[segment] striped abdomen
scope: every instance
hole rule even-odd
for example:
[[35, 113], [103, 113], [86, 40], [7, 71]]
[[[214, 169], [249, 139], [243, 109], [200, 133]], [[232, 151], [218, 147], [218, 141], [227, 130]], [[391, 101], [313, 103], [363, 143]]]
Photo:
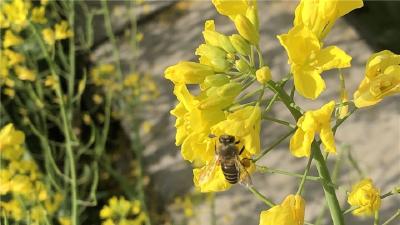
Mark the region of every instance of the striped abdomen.
[[228, 161], [226, 162], [221, 162], [221, 168], [226, 180], [231, 184], [236, 184], [239, 180], [239, 171], [237, 167], [236, 166], [234, 161]]

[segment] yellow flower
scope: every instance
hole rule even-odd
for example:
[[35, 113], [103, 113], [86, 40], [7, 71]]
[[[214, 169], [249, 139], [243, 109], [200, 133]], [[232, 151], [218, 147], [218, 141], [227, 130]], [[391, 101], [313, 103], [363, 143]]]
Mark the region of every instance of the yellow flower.
[[44, 221], [46, 217], [46, 211], [40, 206], [34, 206], [30, 211], [30, 217], [32, 220], [33, 224], [40, 224], [44, 223]]
[[332, 153], [336, 153], [336, 150], [334, 136], [331, 128], [330, 121], [331, 116], [333, 111], [335, 107], [335, 101], [331, 101], [319, 109], [312, 111], [308, 111], [298, 120], [297, 125], [297, 129], [290, 141], [290, 150], [293, 155], [297, 157], [309, 157], [311, 153], [311, 145], [314, 139], [314, 135], [318, 132], [326, 151]]
[[319, 40], [322, 40], [327, 35], [338, 18], [343, 16], [353, 10], [357, 8], [361, 8], [363, 4], [362, 0], [301, 0], [295, 11], [294, 26], [303, 25], [307, 27], [316, 35]]
[[0, 28], [7, 28], [11, 25], [10, 24], [8, 20], [2, 10], [0, 10]]
[[280, 205], [275, 206], [270, 209], [266, 211], [261, 212], [259, 225], [304, 225], [305, 202], [303, 198], [299, 195], [288, 195], [285, 199]]
[[68, 217], [60, 217], [59, 216], [58, 221], [61, 225], [71, 225], [72, 223], [71, 224], [71, 219]]
[[93, 102], [97, 105], [101, 104], [103, 101], [103, 97], [102, 96], [98, 94], [94, 94], [92, 97]]
[[55, 40], [59, 40], [66, 39], [72, 36], [73, 36], [73, 31], [71, 31], [69, 26], [68, 22], [64, 20], [57, 24], [56, 24], [54, 29], [55, 31]]
[[192, 62], [182, 61], [184, 62], [179, 62], [178, 64], [168, 67], [165, 71], [165, 78], [169, 79], [170, 80], [176, 84], [197, 84], [202, 83], [207, 76], [215, 74], [212, 68], [212, 67], [205, 65], [193, 62]]
[[[207, 140], [210, 133], [210, 127], [226, 118], [224, 112], [218, 109], [210, 109], [200, 110], [198, 106], [201, 98], [192, 96], [185, 85], [175, 85], [174, 92], [180, 102], [175, 109], [171, 111], [171, 114], [177, 117], [175, 125], [177, 130], [176, 135], [176, 145], [182, 145], [182, 154], [183, 158], [190, 161], [199, 160], [202, 162], [209, 161], [213, 158], [214, 151], [212, 146], [207, 146]], [[201, 152], [205, 152], [210, 154], [201, 154]]]
[[11, 88], [4, 88], [3, 91], [3, 93], [11, 98], [14, 98], [15, 96], [15, 90]]
[[45, 86], [54, 89], [57, 87], [58, 81], [56, 77], [58, 77], [53, 75], [48, 75], [45, 80], [44, 83]]
[[17, 221], [21, 221], [23, 219], [24, 215], [24, 206], [23, 206], [21, 201], [19, 200], [13, 199], [7, 202], [3, 201], [0, 202], [0, 208], [2, 208], [2, 212], [4, 209], [4, 213], [6, 213], [8, 217], [13, 219]]
[[43, 5], [47, 5], [49, 0], [40, 0], [40, 4]]
[[261, 68], [256, 71], [256, 75], [257, 81], [261, 84], [265, 85], [270, 79], [271, 81], [271, 72], [269, 67], [267, 66], [265, 66]]
[[228, 190], [232, 185], [228, 182], [227, 182], [225, 177], [220, 166], [217, 166], [211, 173], [209, 178], [205, 184], [201, 184], [200, 179], [201, 175], [205, 173], [207, 173], [206, 169], [209, 169], [205, 166], [203, 167], [194, 169], [193, 172], [193, 179], [195, 186], [199, 188], [201, 193], [202, 192], [218, 192]]
[[3, 11], [6, 16], [8, 21], [13, 29], [18, 32], [27, 25], [28, 20], [27, 19], [29, 11], [30, 5], [30, 1], [20, 0], [14, 0], [10, 3], [3, 3]]
[[289, 58], [289, 62], [291, 65], [291, 71], [293, 74], [296, 91], [306, 98], [313, 99], [317, 98], [325, 88], [325, 83], [320, 74], [324, 71], [336, 68], [344, 68], [350, 66], [351, 57], [342, 50], [335, 46], [331, 46], [321, 49], [322, 47], [317, 37], [305, 26], [296, 26], [290, 30], [287, 34], [279, 35], [278, 38], [281, 44], [286, 50]]
[[11, 67], [17, 64], [21, 63], [25, 61], [25, 59], [24, 55], [21, 54], [13, 51], [9, 49], [5, 49], [3, 52], [3, 53], [8, 59], [8, 66]]
[[237, 15], [246, 15], [246, 12], [250, 2], [247, 0], [211, 0], [214, 5], [217, 11], [222, 15], [223, 15], [230, 17], [233, 21]]
[[0, 130], [0, 151], [1, 151], [8, 147], [16, 145], [20, 145], [24, 143], [25, 137], [24, 133], [14, 128], [13, 124], [10, 123], [8, 124]]
[[138, 85], [139, 83], [139, 75], [137, 73], [133, 73], [128, 75], [127, 75], [124, 80], [123, 82], [124, 86], [129, 87], [134, 87]]
[[373, 54], [369, 59], [366, 66], [365, 77], [354, 94], [354, 101], [355, 105], [359, 108], [374, 105], [380, 102], [384, 97], [389, 96], [400, 93], [400, 55], [397, 55], [387, 50], [385, 50], [380, 52]]
[[[249, 106], [238, 110], [228, 115], [226, 119], [211, 127], [211, 134], [218, 136], [225, 134], [235, 136], [236, 140], [241, 141], [237, 148], [241, 149], [244, 145], [244, 152], [238, 157], [241, 159], [246, 158], [250, 158], [254, 155], [259, 153], [260, 149], [260, 139], [261, 111], [258, 106]], [[209, 163], [213, 161], [207, 161], [205, 166], [193, 170], [195, 186], [199, 188], [201, 192], [210, 192], [223, 191], [229, 189], [231, 186], [226, 180], [223, 174], [220, 166], [215, 167], [214, 171], [211, 171], [210, 178], [204, 181], [200, 181], [200, 175], [210, 168]], [[210, 158], [212, 159], [216, 156], [214, 150], [216, 143], [216, 139], [207, 138], [203, 141], [207, 143], [207, 151], [198, 149], [197, 154], [210, 154]], [[254, 170], [254, 166], [250, 164], [250, 167], [246, 169], [250, 173]]]
[[10, 30], [6, 30], [3, 42], [3, 47], [6, 48], [11, 47], [9, 46], [14, 46], [19, 45], [23, 42], [22, 38], [17, 35], [16, 35]]
[[42, 33], [43, 39], [47, 44], [51, 46], [54, 45], [55, 41], [55, 36], [54, 31], [50, 28], [46, 28], [42, 30]]
[[362, 180], [353, 186], [352, 190], [349, 194], [348, 198], [348, 202], [351, 206], [356, 207], [360, 207], [353, 211], [353, 214], [359, 216], [368, 216], [373, 215], [375, 211], [379, 210], [381, 204], [380, 193], [379, 189], [374, 186], [371, 179], [367, 178]]
[[108, 200], [108, 204], [103, 207], [100, 212], [100, 217], [106, 220], [101, 223], [104, 224], [140, 224], [143, 220], [143, 216], [139, 216], [132, 220], [128, 219], [134, 217], [140, 213], [140, 203], [138, 200], [130, 201], [127, 200], [123, 197], [118, 197], [114, 196]]
[[15, 66], [14, 69], [17, 76], [20, 80], [34, 81], [36, 78], [36, 77], [35, 73], [31, 70], [23, 66]]
[[36, 7], [32, 9], [32, 14], [31, 18], [33, 22], [41, 24], [43, 24], [47, 23], [47, 20], [45, 16], [45, 7], [43, 6], [39, 6], [41, 7]]

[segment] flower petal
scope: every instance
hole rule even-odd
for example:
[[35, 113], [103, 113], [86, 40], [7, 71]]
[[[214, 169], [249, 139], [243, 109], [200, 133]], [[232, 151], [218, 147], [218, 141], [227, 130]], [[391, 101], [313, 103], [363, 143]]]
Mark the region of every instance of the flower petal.
[[200, 192], [217, 192], [226, 190], [230, 188], [231, 186], [226, 180], [224, 175], [223, 174], [220, 166], [217, 166], [210, 176], [212, 176], [208, 180], [208, 182], [200, 184], [199, 179], [200, 179], [200, 175], [205, 172], [204, 169], [208, 168], [206, 167], [199, 168], [193, 170], [193, 178], [195, 186], [200, 188]]
[[325, 150], [326, 151], [330, 153], [336, 153], [336, 149], [334, 135], [330, 126], [328, 125], [322, 127], [320, 133], [320, 137], [323, 144], [324, 144]]
[[292, 69], [294, 78], [295, 87], [297, 92], [301, 95], [307, 98], [312, 99], [316, 99], [321, 93], [326, 88], [324, 80], [323, 80], [318, 72], [314, 70], [310, 69], [302, 68], [298, 67], [294, 67], [294, 69]]
[[281, 44], [287, 52], [289, 58], [289, 62], [299, 65], [303, 65], [311, 54], [315, 51], [315, 52], [319, 51], [321, 47], [318, 39], [309, 29], [304, 26], [295, 26], [286, 34], [281, 35], [277, 36]]
[[300, 128], [298, 128], [295, 133], [292, 137], [290, 141], [290, 150], [293, 155], [297, 157], [309, 157], [311, 152], [311, 146], [312, 142], [314, 139], [314, 131], [309, 131], [305, 132]]
[[348, 55], [342, 50], [336, 46], [330, 46], [326, 48], [323, 48], [316, 56], [315, 67], [317, 67], [321, 72], [335, 68], [343, 68], [350, 67], [350, 63], [352, 58]]

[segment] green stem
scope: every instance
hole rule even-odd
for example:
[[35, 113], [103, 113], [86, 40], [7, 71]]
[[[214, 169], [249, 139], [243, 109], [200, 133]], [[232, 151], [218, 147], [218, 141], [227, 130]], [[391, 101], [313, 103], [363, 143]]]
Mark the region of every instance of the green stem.
[[286, 121], [281, 120], [274, 118], [266, 116], [263, 115], [262, 118], [263, 119], [271, 121], [287, 126], [291, 128], [296, 128], [296, 126]]
[[344, 215], [354, 211], [355, 210], [359, 208], [359, 206], [352, 206], [352, 207], [344, 211], [343, 214]]
[[334, 225], [344, 225], [344, 221], [340, 206], [338, 200], [336, 196], [335, 190], [335, 188], [328, 184], [333, 182], [332, 181], [325, 161], [318, 145], [314, 142], [313, 141], [312, 147], [316, 164], [317, 169], [319, 174], [324, 180], [322, 183], [323, 188], [325, 195], [326, 201], [328, 205]]
[[119, 50], [114, 33], [113, 33], [109, 10], [107, 4], [108, 1], [107, 0], [103, 0], [101, 1], [103, 12], [104, 10], [104, 23], [106, 30], [107, 35], [113, 47], [113, 54], [114, 60], [116, 64], [117, 70], [117, 75], [118, 79], [122, 79], [121, 62], [121, 60]]
[[307, 165], [302, 178], [297, 192], [296, 194], [298, 195], [302, 195], [303, 190], [307, 175], [309, 171], [311, 164], [311, 163], [313, 159], [313, 154], [312, 152], [308, 160]]
[[271, 146], [261, 152], [257, 157], [252, 160], [253, 162], [257, 162], [260, 159], [270, 151], [280, 144], [283, 141], [288, 137], [295, 132], [296, 129], [291, 129], [289, 132], [284, 135], [279, 139], [274, 142]]
[[400, 209], [398, 209], [398, 211], [391, 217], [382, 224], [383, 225], [387, 225], [393, 221], [398, 217], [400, 216]]
[[379, 225], [379, 210], [376, 210], [374, 216], [374, 225]]
[[270, 207], [274, 207], [276, 205], [273, 202], [268, 199], [257, 190], [253, 187], [251, 186], [247, 188], [253, 193], [253, 194], [267, 205]]
[[[68, 86], [68, 92], [69, 100], [72, 101], [74, 93], [75, 75], [75, 36], [76, 34], [74, 30], [74, 35], [72, 35], [69, 39], [69, 67]], [[69, 18], [68, 18], [71, 29], [74, 29], [75, 12], [74, 1], [69, 1], [70, 6], [69, 4], [70, 9], [69, 14]]]
[[265, 114], [269, 112], [269, 111], [272, 107], [272, 106], [277, 99], [278, 96], [280, 96], [276, 93], [272, 98], [266, 107], [263, 114], [265, 115]]
[[295, 104], [288, 94], [278, 85], [273, 81], [271, 79], [268, 83], [268, 87], [275, 93], [277, 93], [282, 101], [291, 113], [293, 117], [294, 117], [296, 121], [302, 116], [302, 114], [299, 109]]
[[[263, 173], [280, 174], [295, 177], [299, 178], [303, 178], [305, 176], [302, 174], [295, 173], [284, 171], [282, 170], [269, 168], [265, 166], [256, 165], [256, 169], [257, 168], [259, 172]], [[316, 176], [306, 176], [305, 179], [308, 180], [321, 182], [321, 178]]]
[[[78, 225], [78, 205], [77, 203], [78, 199], [76, 179], [76, 175], [75, 160], [73, 151], [72, 146], [72, 142], [70, 130], [68, 123], [68, 118], [62, 92], [61, 86], [59, 82], [57, 83], [55, 91], [59, 100], [60, 106], [60, 112], [62, 119], [64, 133], [65, 137], [67, 158], [71, 175], [70, 177], [71, 179], [70, 185], [71, 191], [71, 225]], [[53, 64], [49, 56], [44, 43], [33, 24], [30, 24], [30, 28], [31, 28], [47, 61], [52, 74], [57, 81], [59, 81], [57, 74], [53, 66]]]

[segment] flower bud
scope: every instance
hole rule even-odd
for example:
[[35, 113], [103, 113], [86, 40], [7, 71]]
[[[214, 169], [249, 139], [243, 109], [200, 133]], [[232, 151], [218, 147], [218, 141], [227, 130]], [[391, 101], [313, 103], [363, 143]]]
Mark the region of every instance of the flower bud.
[[239, 34], [251, 43], [255, 45], [258, 45], [259, 39], [259, 34], [256, 29], [254, 25], [251, 23], [249, 19], [242, 15], [237, 15], [234, 22], [237, 30], [238, 30]]
[[226, 36], [221, 34], [219, 35], [219, 39], [220, 47], [222, 47], [226, 52], [230, 53], [234, 53], [236, 52], [235, 49], [231, 43], [230, 39]]
[[234, 82], [223, 85], [218, 91], [218, 95], [222, 97], [235, 97], [242, 91], [242, 87], [240, 83]]
[[208, 44], [202, 44], [196, 49], [195, 54], [201, 56], [205, 56], [211, 60], [215, 59], [216, 58], [225, 58], [226, 56], [226, 52], [222, 49], [218, 47]]
[[229, 77], [227, 75], [221, 74], [216, 74], [218, 75], [214, 75], [206, 77], [203, 84], [207, 87], [218, 87], [223, 85], [229, 82]]
[[226, 59], [222, 58], [215, 58], [210, 61], [212, 66], [216, 72], [223, 72], [229, 70], [229, 69], [231, 66], [230, 64]]
[[215, 109], [215, 108], [222, 109], [227, 107], [232, 104], [233, 99], [231, 98], [233, 97], [210, 97], [208, 98], [207, 98], [200, 103], [198, 107], [200, 110]]
[[270, 80], [271, 80], [271, 72], [269, 67], [267, 66], [265, 66], [261, 68], [256, 71], [256, 77], [258, 82], [264, 85], [265, 84]]
[[198, 63], [192, 62], [182, 61], [184, 62], [179, 62], [178, 64], [168, 67], [165, 71], [165, 78], [166, 78], [172, 81], [176, 84], [178, 83], [185, 84], [198, 84], [203, 82], [206, 77], [210, 75], [214, 75], [214, 71], [213, 71], [212, 67]]
[[236, 60], [235, 63], [236, 68], [239, 72], [246, 73], [250, 70], [250, 67], [244, 60], [240, 59], [238, 60]]
[[246, 14], [246, 16], [254, 26], [257, 32], [259, 31], [259, 21], [257, 8], [255, 6], [251, 6], [247, 9]]
[[237, 34], [234, 34], [229, 37], [231, 43], [237, 52], [238, 52], [242, 55], [250, 55], [250, 46], [248, 42], [241, 36]]

